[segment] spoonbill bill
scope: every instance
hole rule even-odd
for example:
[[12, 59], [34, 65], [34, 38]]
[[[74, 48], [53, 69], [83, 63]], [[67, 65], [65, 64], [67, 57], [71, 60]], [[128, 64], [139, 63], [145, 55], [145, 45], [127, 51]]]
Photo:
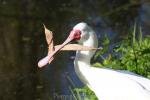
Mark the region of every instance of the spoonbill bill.
[[[80, 80], [92, 90], [95, 94], [99, 100], [150, 100], [150, 80], [131, 72], [125, 71], [116, 70], [103, 68], [97, 68], [93, 67], [90, 63], [90, 61], [95, 52], [95, 50], [90, 50], [86, 51], [78, 50], [77, 48], [73, 48], [78, 51], [76, 51], [76, 56], [74, 62], [74, 68], [76, 73]], [[72, 31], [71, 31], [69, 36], [64, 43], [57, 48], [51, 53], [40, 61], [39, 64], [40, 67], [45, 66], [53, 57], [56, 52], [60, 50], [66, 45], [68, 45], [68, 43], [74, 40], [78, 41], [78, 44], [83, 46], [83, 48], [86, 47], [97, 48], [98, 46], [98, 40], [95, 33], [92, 28], [85, 23], [83, 22], [81, 22], [74, 26]]]

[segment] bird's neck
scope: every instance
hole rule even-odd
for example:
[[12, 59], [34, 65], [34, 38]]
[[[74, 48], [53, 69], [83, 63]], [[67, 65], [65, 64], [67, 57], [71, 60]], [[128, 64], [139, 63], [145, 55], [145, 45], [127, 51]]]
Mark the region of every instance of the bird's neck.
[[[74, 66], [76, 74], [78, 75], [80, 79], [84, 84], [88, 85], [88, 82], [86, 78], [84, 77], [85, 75], [88, 71], [87, 71], [91, 66], [90, 62], [93, 55], [94, 55], [95, 51], [78, 51], [77, 50], [75, 59], [74, 64]], [[98, 46], [98, 42], [97, 38], [95, 34], [93, 34], [89, 36], [88, 40], [87, 40], [84, 42], [79, 44], [85, 46], [93, 47], [97, 48]]]
[[[76, 56], [75, 61], [77, 62], [81, 62], [86, 65], [90, 65], [91, 58], [92, 58], [95, 52], [95, 50], [91, 51], [78, 51], [76, 52]], [[90, 34], [89, 37], [85, 42], [81, 43], [78, 43], [81, 45], [91, 47], [97, 48], [98, 46], [98, 41], [96, 36], [94, 32], [91, 36]]]
[[[84, 79], [84, 74], [86, 69], [91, 67], [90, 61], [95, 52], [96, 51], [78, 51], [77, 50], [75, 59], [74, 63], [75, 71], [79, 77], [80, 79], [81, 77], [82, 82], [87, 83], [85, 77]], [[89, 36], [88, 40], [87, 40], [80, 45], [86, 46], [93, 47], [97, 48], [98, 46], [98, 42], [97, 38], [95, 34], [94, 34], [90, 36]]]

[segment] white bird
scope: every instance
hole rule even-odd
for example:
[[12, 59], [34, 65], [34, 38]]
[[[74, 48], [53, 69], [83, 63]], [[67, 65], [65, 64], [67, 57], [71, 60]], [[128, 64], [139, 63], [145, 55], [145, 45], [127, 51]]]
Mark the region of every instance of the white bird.
[[[95, 52], [96, 51], [78, 51], [77, 50], [76, 55], [74, 62], [74, 68], [76, 73], [80, 80], [92, 90], [98, 98], [100, 100], [150, 100], [150, 80], [141, 76], [138, 75], [131, 72], [125, 71], [118, 71], [111, 69], [101, 68], [97, 68], [93, 67], [90, 63], [90, 61]], [[73, 40], [78, 40], [78, 42], [80, 45], [97, 48], [98, 46], [98, 40], [95, 33], [92, 28], [87, 25], [86, 23], [82, 22], [74, 26], [74, 27], [66, 41], [62, 44], [62, 46], [49, 56], [46, 62], [52, 58], [54, 54], [58, 51], [69, 42]]]
[[[74, 64], [75, 71], [82, 82], [85, 84], [95, 93], [99, 100], [150, 100], [150, 80], [143, 77], [135, 74], [131, 72], [125, 71], [116, 71], [111, 69], [97, 68], [91, 66], [90, 62], [91, 58], [95, 52], [93, 51], [78, 51], [77, 50], [75, 59]], [[82, 23], [77, 24], [73, 29], [76, 30], [80, 30], [81, 32], [81, 37], [79, 41], [78, 41], [80, 45], [94, 47], [96, 48], [98, 45], [98, 41], [95, 33], [92, 29], [92, 28], [87, 25], [88, 24], [82, 22]]]

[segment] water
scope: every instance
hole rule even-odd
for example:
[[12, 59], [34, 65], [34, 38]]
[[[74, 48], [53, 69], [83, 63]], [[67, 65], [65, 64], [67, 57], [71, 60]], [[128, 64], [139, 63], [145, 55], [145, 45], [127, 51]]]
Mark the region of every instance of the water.
[[34, 1], [28, 0], [20, 0], [22, 1], [14, 0], [1, 0], [0, 3], [0, 54], [0, 100], [47, 100], [57, 95], [70, 95], [70, 92], [68, 88], [70, 84], [66, 78], [68, 73], [73, 80], [77, 87], [84, 86], [83, 85], [78, 78], [75, 73], [73, 67], [73, 59], [70, 57], [75, 55], [74, 52], [63, 52], [56, 55], [55, 59], [51, 65], [47, 65], [45, 68], [41, 69], [37, 68], [37, 62], [43, 57], [47, 54], [47, 45], [45, 40], [44, 31], [42, 24], [44, 23], [49, 29], [53, 31], [54, 35], [54, 40], [55, 44], [60, 44], [65, 40], [71, 29], [76, 23], [83, 21], [87, 22], [96, 32], [100, 40], [103, 38], [104, 34], [107, 34], [112, 41], [114, 43], [122, 39], [126, 35], [128, 31], [133, 25], [136, 20], [140, 26], [141, 24], [144, 34], [149, 34], [149, 30], [150, 24], [149, 20], [150, 14], [150, 2], [142, 0], [141, 1], [127, 0], [120, 0], [122, 1], [114, 0], [80, 0], [82, 1], [76, 0], [56, 0], [52, 1], [48, 0], [38, 0]]

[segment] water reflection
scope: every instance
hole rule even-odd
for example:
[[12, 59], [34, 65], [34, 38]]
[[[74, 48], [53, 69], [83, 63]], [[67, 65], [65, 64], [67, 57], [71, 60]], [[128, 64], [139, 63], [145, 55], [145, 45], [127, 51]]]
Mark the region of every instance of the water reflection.
[[99, 38], [103, 38], [103, 34], [107, 33], [109, 37], [113, 37], [112, 40], [114, 42], [119, 41], [123, 36], [127, 34], [127, 30], [131, 27], [136, 19], [143, 27], [143, 31], [148, 35], [150, 25], [148, 19], [150, 17], [149, 13], [149, 9], [150, 4], [144, 0], [143, 2], [132, 0], [120, 0], [122, 1], [114, 0], [87, 0], [86, 2], [83, 0], [79, 1], [71, 0], [53, 0], [55, 1], [45, 0], [42, 1], [38, 0], [34, 1], [28, 0], [22, 0], [18, 2], [18, 0], [0, 0], [0, 36], [0, 75], [0, 99], [3, 100], [48, 100], [48, 98], [52, 98], [54, 93], [60, 94], [65, 94], [69, 95], [70, 93], [68, 88], [69, 84], [66, 78], [66, 74], [69, 73], [72, 78], [77, 86], [82, 86], [82, 84], [77, 78], [73, 68], [73, 60], [69, 57], [75, 54], [73, 52], [67, 53], [68, 52], [60, 53], [56, 56], [55, 61], [51, 64], [42, 69], [37, 69], [37, 63], [40, 58], [44, 57], [47, 53], [47, 46], [42, 25], [43, 23], [50, 29], [54, 32], [55, 42], [56, 44], [60, 44], [67, 36], [73, 25], [81, 21], [85, 21], [89, 23], [94, 29], [99, 37]]

